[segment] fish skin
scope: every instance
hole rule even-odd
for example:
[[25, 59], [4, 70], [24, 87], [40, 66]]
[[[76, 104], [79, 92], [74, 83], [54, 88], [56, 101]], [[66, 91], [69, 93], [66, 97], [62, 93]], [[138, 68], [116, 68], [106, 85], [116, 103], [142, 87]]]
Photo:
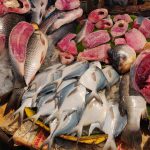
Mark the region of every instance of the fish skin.
[[57, 19], [51, 27], [49, 32], [52, 33], [52, 32], [57, 30], [58, 29], [62, 26], [66, 24], [70, 23], [81, 17], [83, 13], [83, 10], [81, 8], [77, 8], [77, 9], [72, 10], [64, 13], [63, 17]]
[[55, 7], [59, 10], [63, 10], [63, 11], [76, 9], [77, 8], [80, 6], [80, 1], [78, 0], [68, 0], [70, 1], [66, 0], [56, 0], [55, 5]]
[[32, 17], [31, 22], [33, 22], [39, 25], [42, 21], [43, 18], [46, 11], [46, 8], [48, 4], [48, 0], [30, 0], [31, 6], [31, 13]]
[[94, 24], [88, 20], [86, 20], [81, 30], [77, 35], [76, 39], [75, 39], [77, 43], [79, 43], [89, 34], [94, 31]]
[[[24, 68], [26, 56], [27, 46], [28, 43], [30, 38], [34, 31], [34, 29], [32, 25], [24, 21], [20, 22], [12, 29], [12, 30], [9, 37], [9, 54], [13, 69], [14, 74], [17, 79], [19, 78], [20, 79], [24, 78]], [[18, 30], [19, 32], [21, 34], [18, 34]], [[17, 42], [20, 41], [19, 43]]]
[[125, 34], [125, 37], [127, 44], [133, 48], [136, 52], [136, 53], [140, 53], [143, 49], [147, 41], [146, 40], [145, 36], [142, 34], [144, 33], [142, 33], [138, 30], [134, 28], [130, 30]]
[[[104, 75], [101, 69], [100, 69], [94, 65], [93, 66], [89, 66], [91, 67], [83, 74], [79, 80], [79, 83], [86, 87], [87, 89], [91, 91], [91, 92], [87, 99], [86, 98], [86, 103], [90, 103], [88, 102], [90, 101], [94, 98], [96, 98], [96, 100], [98, 100], [101, 104], [102, 102], [102, 101], [99, 95], [98, 96], [98, 91], [105, 88], [106, 87], [108, 82], [107, 81], [107, 80]], [[88, 83], [86, 79], [88, 78]]]
[[140, 149], [140, 147], [142, 140], [142, 135], [140, 129], [140, 123], [141, 117], [147, 114], [146, 110], [146, 103], [144, 99], [139, 93], [135, 91], [130, 83], [130, 78], [129, 74], [125, 74], [122, 78], [120, 84], [120, 91], [121, 105], [120, 109], [123, 113], [122, 115], [126, 114], [126, 112], [128, 116], [127, 125], [124, 130], [121, 138], [129, 147], [137, 149]]
[[115, 23], [111, 29], [111, 31], [110, 31], [112, 36], [115, 37], [123, 36], [127, 31], [128, 29], [128, 23], [127, 22], [123, 20], [120, 20], [116, 22]]
[[43, 62], [45, 58], [47, 52], [48, 46], [48, 41], [45, 35], [39, 30], [38, 30], [36, 31], [35, 31], [31, 37], [27, 47], [27, 52], [25, 64], [25, 76], [24, 74], [26, 84], [28, 85], [34, 77], [38, 70], [40, 69], [41, 65]]
[[128, 45], [119, 45], [117, 46], [116, 46], [112, 49], [109, 50], [108, 53], [110, 60], [110, 62], [112, 65], [117, 71], [118, 72], [121, 74], [123, 74], [129, 72], [131, 66], [134, 62], [136, 59], [136, 54], [133, 48]]
[[105, 43], [109, 42], [111, 38], [110, 37], [109, 32], [108, 34], [107, 30], [99, 30], [95, 32], [93, 32], [89, 34], [83, 39], [82, 43], [85, 48], [93, 48]]

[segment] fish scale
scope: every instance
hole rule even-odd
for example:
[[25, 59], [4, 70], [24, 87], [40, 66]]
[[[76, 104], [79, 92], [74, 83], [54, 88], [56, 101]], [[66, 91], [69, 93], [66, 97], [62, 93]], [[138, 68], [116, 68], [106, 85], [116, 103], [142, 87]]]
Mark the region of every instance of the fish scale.
[[35, 75], [36, 73], [39, 69], [43, 60], [45, 57], [47, 50], [48, 46], [48, 42], [44, 34], [40, 31], [35, 31], [31, 37], [27, 47], [26, 61], [25, 64], [25, 80], [27, 85], [28, 85]]

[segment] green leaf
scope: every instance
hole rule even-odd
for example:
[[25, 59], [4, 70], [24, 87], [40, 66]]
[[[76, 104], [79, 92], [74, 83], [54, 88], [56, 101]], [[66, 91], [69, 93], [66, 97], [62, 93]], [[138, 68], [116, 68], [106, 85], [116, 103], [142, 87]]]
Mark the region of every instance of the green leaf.
[[77, 46], [78, 52], [80, 52], [84, 51], [85, 48], [84, 47], [82, 44], [82, 42], [78, 43]]
[[134, 15], [130, 15], [130, 16], [133, 20], [133, 21], [138, 17]]
[[150, 42], [150, 38], [149, 39], [148, 37], [147, 42]]
[[82, 27], [79, 23], [76, 28], [76, 34], [79, 33]]

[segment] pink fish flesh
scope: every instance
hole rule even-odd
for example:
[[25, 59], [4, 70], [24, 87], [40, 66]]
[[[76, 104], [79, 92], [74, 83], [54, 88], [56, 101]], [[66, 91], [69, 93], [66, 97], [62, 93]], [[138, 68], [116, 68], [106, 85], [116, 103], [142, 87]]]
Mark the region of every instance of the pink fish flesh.
[[5, 5], [5, 0], [0, 0], [0, 15], [3, 15], [7, 13], [12, 13], [10, 12], [20, 14], [24, 14], [30, 11], [31, 7], [29, 0], [19, 0], [20, 3], [22, 3], [22, 7], [21, 8], [19, 7], [7, 7], [6, 3]]
[[125, 37], [127, 44], [133, 48], [136, 52], [136, 53], [140, 53], [144, 47], [147, 41], [146, 40], [145, 36], [138, 30], [134, 28], [130, 30], [125, 34]]
[[62, 64], [67, 65], [71, 64], [74, 60], [75, 59], [73, 55], [69, 53], [64, 52], [60, 52], [59, 56], [60, 54], [60, 60]]
[[74, 40], [71, 39], [74, 39], [76, 36], [76, 34], [74, 34], [70, 33], [66, 35], [57, 45], [57, 46], [62, 52], [66, 52], [72, 54], [73, 55], [77, 55], [77, 49], [76, 44]]
[[140, 25], [139, 30], [144, 34], [146, 38], [150, 38], [150, 19], [146, 18], [142, 21], [141, 27]]
[[34, 31], [34, 29], [32, 25], [26, 22], [22, 21], [23, 22], [19, 22], [12, 30], [10, 34], [9, 41], [9, 51], [11, 59], [13, 65], [15, 65], [15, 68], [19, 74], [21, 74], [22, 77], [24, 74], [24, 65], [26, 57], [26, 55], [27, 45], [30, 38]]
[[100, 31], [93, 32], [88, 35], [83, 39], [82, 43], [84, 47], [89, 48], [93, 48], [102, 44], [109, 42], [111, 38], [110, 37], [109, 33], [105, 30], [98, 30]]
[[86, 36], [94, 31], [94, 25], [91, 21], [87, 20], [86, 21], [84, 24], [82, 29], [81, 30], [77, 35], [76, 39], [77, 43], [81, 42]]
[[59, 10], [72, 10], [79, 7], [80, 5], [80, 1], [78, 0], [56, 0], [55, 5], [55, 7]]
[[114, 16], [114, 17], [113, 21], [116, 22], [120, 20], [124, 20], [125, 21], [128, 23], [129, 23], [133, 22], [132, 18], [127, 14], [119, 15], [121, 14]]
[[89, 14], [88, 19], [89, 20], [94, 23], [96, 23], [102, 19], [106, 18], [108, 15], [108, 10], [106, 9], [100, 8], [102, 9], [98, 9], [94, 10]]
[[148, 103], [150, 103], [150, 91], [149, 93], [150, 89], [150, 51], [149, 49], [144, 51], [137, 57], [137, 58], [131, 69], [130, 74], [132, 84], [135, 89], [136, 90], [142, 94], [145, 98]]
[[111, 48], [110, 44], [106, 44], [90, 49], [85, 49], [84, 52], [80, 52], [77, 59], [78, 59], [78, 61], [86, 60], [91, 61], [99, 61], [107, 63], [109, 63], [109, 59], [108, 52]]
[[123, 20], [118, 20], [120, 21], [117, 21], [111, 29], [111, 34], [113, 37], [117, 37], [122, 36], [125, 34], [128, 29], [128, 23]]
[[112, 27], [113, 26], [113, 22], [111, 18], [109, 17], [111, 16], [107, 17], [106, 19], [102, 19], [98, 22], [97, 22], [95, 26], [97, 27], [95, 28], [102, 29], [108, 29]]
[[116, 39], [115, 40], [115, 45], [122, 45], [126, 44], [126, 40], [123, 38], [118, 38]]

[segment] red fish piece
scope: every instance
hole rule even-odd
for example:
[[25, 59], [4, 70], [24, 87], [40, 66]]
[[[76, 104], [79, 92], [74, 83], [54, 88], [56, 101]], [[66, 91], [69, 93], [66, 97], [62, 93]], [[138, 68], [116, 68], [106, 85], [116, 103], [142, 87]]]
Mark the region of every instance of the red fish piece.
[[115, 45], [122, 45], [126, 44], [126, 40], [123, 38], [118, 38], [116, 39], [115, 40]]
[[60, 60], [62, 64], [67, 65], [71, 64], [74, 60], [74, 56], [69, 53], [64, 52], [60, 52]]
[[125, 34], [128, 29], [128, 23], [123, 20], [119, 20], [121, 21], [117, 21], [111, 29], [111, 34], [113, 37], [117, 37], [122, 36]]
[[75, 41], [71, 40], [74, 39], [76, 36], [76, 34], [69, 33], [71, 34], [67, 34], [57, 45], [58, 48], [63, 52], [67, 52], [73, 55], [77, 55], [78, 51], [77, 53], [77, 49]]
[[102, 19], [106, 18], [108, 15], [108, 10], [106, 9], [100, 8], [102, 9], [98, 9], [94, 10], [89, 14], [88, 19], [89, 20], [93, 23], [96, 23]]
[[83, 39], [82, 43], [84, 47], [89, 48], [93, 48], [102, 44], [106, 43], [111, 40], [109, 33], [105, 30], [98, 30], [100, 31], [93, 32], [89, 34]]
[[11, 48], [12, 53], [19, 62], [24, 62], [26, 57], [26, 50], [28, 41], [32, 34], [33, 34], [34, 30], [33, 26], [30, 24], [26, 22], [22, 21], [23, 22], [19, 22], [12, 30], [10, 34], [9, 40], [10, 46], [10, 50]]
[[127, 14], [119, 15], [121, 14], [114, 16], [114, 17], [113, 21], [116, 22], [120, 20], [124, 20], [125, 21], [128, 23], [129, 23], [133, 22], [132, 18]]
[[55, 3], [55, 7], [60, 10], [72, 10], [79, 7], [80, 5], [80, 1], [78, 0], [57, 0]]
[[30, 7], [30, 2], [27, 0], [18, 0], [22, 3], [23, 7], [21, 8], [17, 7], [19, 8], [15, 7], [17, 8], [12, 7], [14, 8], [10, 7], [6, 7], [8, 6], [4, 5], [4, 0], [1, 0], [0, 3], [1, 1], [0, 6], [0, 15], [3, 15], [9, 13], [13, 13], [24, 14], [30, 11], [31, 5]]
[[108, 52], [111, 48], [110, 44], [106, 44], [90, 49], [85, 49], [84, 52], [79, 53], [78, 58], [77, 57], [78, 61], [86, 60], [91, 61], [99, 61], [104, 62], [108, 64], [109, 63], [109, 59]]
[[145, 36], [138, 30], [134, 28], [130, 30], [125, 34], [125, 37], [127, 44], [133, 48], [136, 52], [136, 53], [140, 53], [144, 47], [147, 41], [146, 40]]
[[146, 38], [150, 38], [150, 19], [146, 18], [142, 21], [141, 27], [140, 25], [139, 30], [144, 34]]

